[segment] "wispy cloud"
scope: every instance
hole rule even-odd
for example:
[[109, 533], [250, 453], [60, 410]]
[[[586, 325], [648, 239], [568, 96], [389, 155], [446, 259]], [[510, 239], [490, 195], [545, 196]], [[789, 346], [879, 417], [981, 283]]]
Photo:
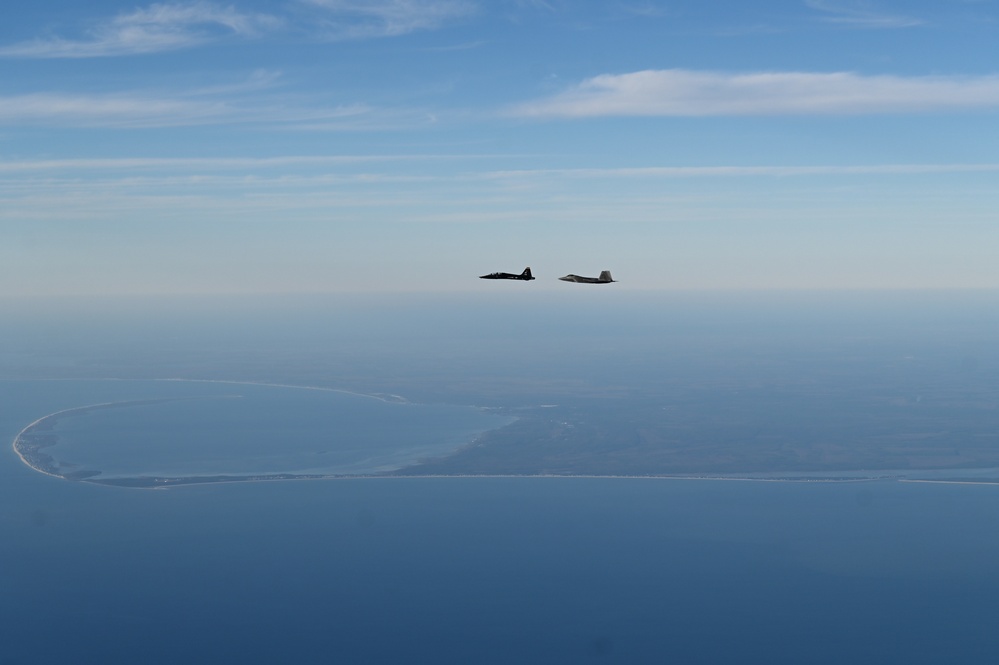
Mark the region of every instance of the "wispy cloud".
[[674, 11], [660, 4], [647, 1], [643, 3], [634, 3], [625, 5], [621, 8], [625, 12], [632, 15], [647, 18], [659, 19], [674, 15]]
[[[282, 15], [242, 11], [231, 5], [225, 6], [205, 0], [157, 3], [96, 22], [80, 36], [55, 36], [0, 46], [0, 58], [88, 58], [146, 54], [194, 47], [229, 37], [250, 38], [262, 36], [292, 25], [303, 18], [286, 8]], [[318, 16], [311, 16], [307, 27], [297, 26], [315, 37], [325, 39], [358, 39], [397, 36], [417, 31], [437, 29], [450, 21], [475, 13], [477, 6], [474, 0], [299, 0], [321, 11]]]
[[999, 108], [999, 75], [967, 77], [925, 76], [921, 77], [867, 76], [852, 73], [768, 72], [737, 74], [673, 69], [669, 70], [649, 70], [625, 74], [608, 74], [594, 77], [552, 97], [515, 106], [508, 111], [511, 115], [526, 117], [676, 116], [800, 115], [906, 113], [993, 108]]
[[[9, 176], [0, 187], [20, 188], [36, 174], [44, 173], [56, 177], [68, 177], [75, 187], [78, 176], [94, 182], [131, 183], [144, 186], [195, 182], [204, 187], [223, 185], [247, 186], [246, 176], [253, 175], [253, 186], [325, 185], [334, 182], [353, 182], [371, 185], [407, 182], [466, 182], [570, 180], [613, 179], [654, 180], [699, 178], [798, 178], [841, 176], [907, 176], [999, 173], [999, 163], [890, 163], [886, 164], [658, 166], [591, 168], [476, 169], [472, 164], [483, 160], [490, 162], [498, 157], [513, 158], [509, 155], [477, 154], [418, 154], [352, 155], [289, 155], [251, 158], [243, 157], [135, 157], [21, 160], [0, 160], [0, 172]], [[59, 181], [47, 178], [38, 182], [51, 187]], [[378, 171], [389, 166], [392, 172]]]
[[923, 175], [965, 173], [999, 173], [999, 163], [980, 163], [976, 164], [882, 164], [860, 165], [786, 165], [782, 166], [764, 165], [730, 166], [664, 166], [608, 168], [538, 169], [495, 171], [478, 176], [493, 179], [528, 179], [535, 180], [546, 176], [583, 179], [592, 178], [634, 178], [657, 179], [694, 178], [781, 177], [896, 175]]
[[[986, 174], [999, 173], [999, 163], [955, 163], [923, 164], [820, 165], [765, 165], [669, 166], [501, 170], [474, 171], [464, 170], [458, 174], [423, 176], [426, 180], [467, 181], [518, 180], [534, 182], [547, 178], [569, 180], [612, 179], [656, 180], [698, 178], [775, 178], [844, 176], [911, 176], [982, 173]], [[429, 159], [424, 156], [415, 159]]]
[[860, 28], [905, 28], [923, 25], [925, 21], [913, 17], [882, 12], [874, 7], [868, 2], [855, 2], [848, 4], [826, 0], [805, 0], [806, 6], [823, 13], [825, 21], [847, 25]]
[[558, 9], [553, 1], [554, 0], [513, 0], [513, 4], [520, 9], [542, 10], [549, 11], [557, 11]]
[[397, 36], [418, 31], [436, 29], [450, 21], [470, 15], [476, 11], [476, 5], [468, 0], [304, 0], [309, 4], [323, 9], [329, 15], [323, 22], [328, 37], [334, 39], [356, 39]]
[[46, 93], [0, 96], [0, 124], [15, 126], [110, 127], [125, 128], [174, 127], [235, 123], [260, 123], [290, 127], [300, 123], [339, 122], [341, 127], [346, 128], [348, 119], [355, 128], [368, 120], [375, 121], [380, 116], [377, 111], [361, 104], [332, 106], [290, 104], [288, 100], [217, 95], [201, 90], [180, 93], [130, 92], [98, 94]]
[[207, 2], [172, 4], [154, 4], [98, 23], [83, 38], [73, 39], [58, 37], [28, 41], [0, 48], [0, 56], [30, 58], [86, 58], [151, 53], [192, 47], [228, 35], [252, 37], [276, 28], [283, 24], [281, 19], [272, 15], [243, 13], [231, 6], [225, 7]]
[[362, 131], [408, 129], [434, 124], [436, 118], [425, 109], [377, 107], [362, 102], [336, 99], [331, 94], [318, 91], [310, 93], [294, 92], [280, 86], [281, 72], [261, 70], [244, 79], [205, 87], [181, 89], [139, 89], [100, 93], [52, 91], [4, 95], [0, 93], [0, 127], [131, 128], [182, 127], [219, 125], [245, 125], [280, 130]]
[[233, 115], [234, 110], [223, 101], [201, 101], [136, 94], [102, 94], [98, 95], [51, 93], [30, 94], [0, 97], [0, 124], [79, 126], [129, 126], [133, 127], [176, 126], [212, 123]]
[[[283, 180], [290, 171], [317, 169], [324, 174], [331, 168], [351, 168], [361, 165], [377, 165], [415, 163], [420, 165], [420, 177], [427, 177], [422, 169], [428, 164], [443, 162], [462, 162], [495, 159], [501, 157], [510, 158], [510, 155], [479, 154], [417, 154], [383, 154], [289, 155], [265, 157], [169, 157], [127, 157], [15, 160], [0, 160], [0, 173], [17, 174], [29, 174], [41, 172], [84, 172], [91, 175], [101, 172], [127, 171], [130, 175], [140, 171], [149, 172], [197, 174], [200, 180], [203, 172], [215, 174], [224, 171], [263, 173], [274, 170], [281, 172]], [[375, 179], [372, 174], [366, 173], [362, 176], [369, 180]]]

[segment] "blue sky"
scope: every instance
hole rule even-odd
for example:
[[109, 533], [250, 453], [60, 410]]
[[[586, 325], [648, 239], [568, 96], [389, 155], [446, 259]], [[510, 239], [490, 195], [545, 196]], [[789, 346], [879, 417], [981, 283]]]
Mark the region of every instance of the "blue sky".
[[[499, 288], [580, 289], [555, 277], [612, 269], [621, 289], [999, 288], [999, 49], [999, 2], [984, 0], [561, 1], [557, 0], [320, 0], [128, 3], [41, 0], [8, 8], [0, 30], [0, 292], [14, 296], [365, 291], [487, 291]], [[485, 282], [476, 275], [531, 265], [538, 280], [530, 284]]]

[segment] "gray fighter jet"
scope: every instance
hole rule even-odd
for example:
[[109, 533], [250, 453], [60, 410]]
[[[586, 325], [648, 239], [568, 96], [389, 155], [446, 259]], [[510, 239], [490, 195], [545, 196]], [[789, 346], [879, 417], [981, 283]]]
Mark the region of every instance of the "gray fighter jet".
[[522, 273], [518, 275], [516, 274], [501, 272], [492, 273], [487, 275], [480, 276], [481, 279], [497, 279], [516, 280], [529, 281], [535, 279], [531, 272], [531, 268], [527, 267]]
[[612, 279], [610, 271], [605, 270], [600, 273], [599, 277], [582, 277], [577, 275], [571, 274], [558, 278], [562, 281], [593, 284], [603, 284], [617, 281]]

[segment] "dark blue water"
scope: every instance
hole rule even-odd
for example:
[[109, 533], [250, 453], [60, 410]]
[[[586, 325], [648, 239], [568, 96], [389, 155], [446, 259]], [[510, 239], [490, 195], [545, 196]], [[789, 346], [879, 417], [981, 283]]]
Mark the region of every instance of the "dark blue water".
[[[888, 482], [828, 484], [602, 479], [383, 479], [230, 484], [149, 491], [100, 487], [46, 477], [23, 466], [8, 445], [0, 456], [0, 663], [456, 663], [717, 662], [774, 663], [989, 662], [999, 648], [999, 487], [975, 485], [935, 485]], [[25, 383], [5, 393], [0, 432], [8, 443], [23, 425], [48, 412], [77, 405], [72, 384]], [[90, 397], [99, 402], [113, 388], [97, 386]]]

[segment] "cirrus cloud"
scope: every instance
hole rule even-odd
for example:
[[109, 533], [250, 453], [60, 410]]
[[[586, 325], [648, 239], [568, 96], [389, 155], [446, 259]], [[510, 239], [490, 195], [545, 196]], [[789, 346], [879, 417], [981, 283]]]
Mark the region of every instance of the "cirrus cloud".
[[270, 15], [242, 13], [231, 6], [225, 7], [206, 2], [174, 4], [155, 4], [123, 14], [97, 24], [82, 39], [67, 39], [60, 37], [33, 40], [0, 48], [0, 56], [31, 58], [86, 58], [151, 53], [193, 47], [225, 35], [252, 37], [281, 25], [282, 19]]
[[830, 115], [906, 113], [974, 109], [999, 108], [999, 75], [977, 76], [927, 76], [909, 77], [890, 75], [867, 76], [849, 72], [820, 73], [810, 72], [764, 72], [736, 74], [719, 72], [670, 69], [595, 76], [551, 97], [518, 105], [508, 111], [510, 115], [526, 117], [677, 116]]
[[278, 127], [292, 128], [303, 123], [325, 122], [341, 129], [363, 129], [371, 123], [385, 122], [382, 114], [361, 104], [292, 107], [274, 100], [239, 99], [200, 95], [195, 93], [169, 95], [150, 92], [125, 92], [103, 94], [35, 93], [0, 97], [0, 125], [20, 126], [134, 128], [177, 127], [243, 123], [253, 123]]
[[329, 14], [322, 21], [328, 37], [332, 39], [356, 39], [397, 36], [417, 31], [440, 28], [446, 22], [472, 14], [477, 7], [467, 0], [306, 0], [310, 4], [325, 10]]
[[866, 3], [851, 5], [830, 2], [826, 0], [806, 0], [805, 4], [810, 8], [825, 14], [823, 21], [860, 28], [906, 28], [924, 25], [923, 20], [909, 16], [880, 12], [873, 9]]

